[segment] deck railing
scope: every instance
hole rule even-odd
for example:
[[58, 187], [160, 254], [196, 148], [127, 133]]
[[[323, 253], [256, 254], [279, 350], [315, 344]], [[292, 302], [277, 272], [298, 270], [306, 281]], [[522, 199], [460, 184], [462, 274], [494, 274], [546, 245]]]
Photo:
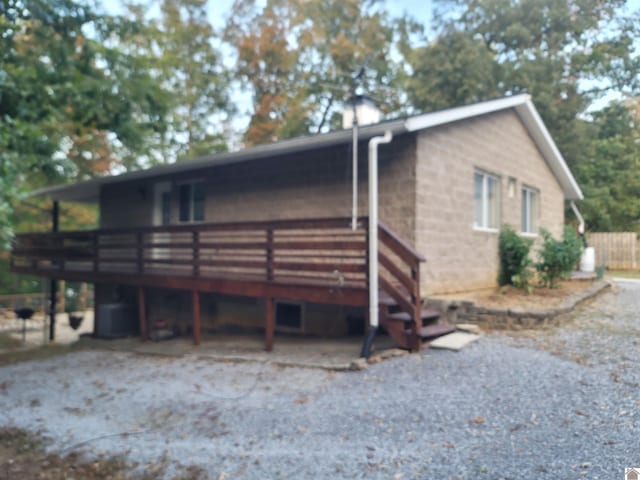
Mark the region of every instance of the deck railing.
[[[366, 289], [368, 284], [367, 241], [367, 218], [361, 218], [357, 230], [351, 230], [349, 218], [328, 218], [272, 221], [195, 224], [171, 226], [48, 233], [18, 234], [15, 239], [11, 262], [13, 271], [64, 278], [67, 272], [90, 282], [104, 274], [118, 274], [126, 284], [127, 277], [156, 276], [223, 279], [336, 288]], [[420, 263], [425, 259], [384, 224], [379, 224], [380, 287], [415, 318], [417, 329], [420, 311]]]
[[37, 272], [76, 272], [113, 273], [140, 275], [164, 275], [262, 280], [272, 282], [326, 283], [366, 287], [366, 231], [362, 228], [352, 231], [346, 219], [309, 219], [261, 222], [244, 222], [154, 227], [51, 233], [21, 234], [16, 236], [12, 256], [12, 267]]

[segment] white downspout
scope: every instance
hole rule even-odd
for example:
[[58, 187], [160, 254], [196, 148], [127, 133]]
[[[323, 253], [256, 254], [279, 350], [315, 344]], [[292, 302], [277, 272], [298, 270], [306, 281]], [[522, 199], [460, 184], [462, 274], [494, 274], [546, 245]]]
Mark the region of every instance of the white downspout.
[[369, 206], [369, 305], [370, 303], [369, 322], [372, 330], [377, 329], [379, 322], [379, 309], [378, 305], [379, 301], [378, 270], [378, 145], [389, 143], [393, 139], [391, 131], [386, 131], [384, 136], [376, 136], [369, 140], [368, 176], [369, 190], [368, 200]]
[[574, 201], [570, 201], [570, 205], [575, 215], [579, 222], [578, 230], [581, 236], [582, 234], [582, 237], [585, 233], [585, 224], [584, 219], [576, 206]]

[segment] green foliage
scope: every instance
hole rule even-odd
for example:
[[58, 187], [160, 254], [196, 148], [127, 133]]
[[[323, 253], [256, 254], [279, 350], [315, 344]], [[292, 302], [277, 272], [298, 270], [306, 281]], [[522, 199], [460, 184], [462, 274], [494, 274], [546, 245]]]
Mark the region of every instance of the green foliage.
[[505, 225], [500, 232], [499, 241], [499, 252], [500, 268], [498, 282], [501, 286], [510, 284], [530, 292], [532, 287], [531, 285], [532, 273], [531, 268], [532, 262], [529, 256], [530, 249], [532, 245], [532, 240], [521, 237], [512, 227]]
[[41, 293], [43, 290], [43, 280], [40, 278], [14, 274], [9, 271], [9, 262], [8, 255], [4, 256], [0, 255], [0, 295], [4, 294], [27, 293]]
[[[207, 0], [162, 0], [138, 5], [128, 5], [129, 12], [135, 19], [137, 28], [132, 34], [120, 39], [123, 46], [139, 54], [144, 60], [146, 69], [162, 88], [163, 98], [169, 106], [165, 120], [166, 129], [157, 132], [150, 150], [154, 163], [166, 163], [227, 150], [224, 125], [235, 111], [229, 97], [231, 74], [224, 64], [222, 54], [216, 44], [220, 43], [220, 38], [207, 17]], [[145, 14], [157, 4], [160, 8], [159, 18], [150, 18]]]
[[563, 239], [559, 240], [554, 239], [548, 231], [543, 229], [541, 231], [543, 238], [543, 247], [537, 252], [540, 260], [535, 266], [540, 279], [545, 286], [552, 288], [556, 287], [559, 280], [566, 277], [575, 269], [583, 250], [583, 243], [573, 228], [565, 225]]
[[640, 153], [638, 146], [640, 139], [640, 126], [637, 115], [637, 104], [617, 102], [592, 115], [590, 148], [583, 160], [575, 166], [574, 172], [586, 198], [578, 204], [591, 231], [640, 231]]
[[471, 103], [503, 95], [496, 80], [498, 65], [494, 60], [493, 56], [481, 40], [463, 32], [454, 31], [444, 34], [426, 46], [413, 49], [408, 52], [408, 58], [413, 70], [412, 74], [407, 77], [407, 94], [414, 104], [424, 110], [434, 110], [447, 108], [451, 106]]
[[157, 85], [148, 73], [140, 69], [135, 56], [114, 47], [112, 39], [120, 36], [132, 25], [124, 19], [100, 14], [90, 5], [74, 0], [4, 0], [0, 13], [0, 243], [8, 244], [11, 234], [11, 216], [16, 202], [22, 198], [24, 192], [47, 184], [84, 179], [108, 173], [116, 166], [133, 167], [147, 147], [145, 138], [158, 127], [157, 121], [165, 109], [157, 95]]

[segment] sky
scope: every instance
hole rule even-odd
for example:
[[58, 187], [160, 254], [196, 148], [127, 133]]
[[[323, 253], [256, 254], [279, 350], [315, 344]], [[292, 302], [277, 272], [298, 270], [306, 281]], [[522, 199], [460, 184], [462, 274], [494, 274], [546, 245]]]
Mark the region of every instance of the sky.
[[[385, 4], [390, 13], [395, 16], [401, 16], [404, 12], [408, 12], [415, 18], [425, 24], [430, 23], [432, 4], [431, 0], [386, 0]], [[216, 25], [221, 26], [233, 2], [233, 0], [209, 0], [209, 9], [211, 21]]]
[[[430, 24], [432, 5], [432, 0], [386, 0], [384, 3], [389, 12], [395, 16], [400, 16], [406, 12], [410, 13], [412, 16], [426, 25]], [[212, 23], [217, 26], [222, 26], [234, 0], [209, 0], [209, 15]], [[108, 12], [117, 13], [120, 11], [120, 0], [103, 0], [103, 4]], [[633, 0], [639, 3], [640, 0]]]

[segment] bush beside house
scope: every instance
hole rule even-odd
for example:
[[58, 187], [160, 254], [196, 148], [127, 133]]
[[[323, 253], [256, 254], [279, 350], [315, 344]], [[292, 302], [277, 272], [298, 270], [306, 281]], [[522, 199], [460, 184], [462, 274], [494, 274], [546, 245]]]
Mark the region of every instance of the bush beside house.
[[531, 292], [534, 273], [531, 267], [535, 266], [538, 280], [544, 286], [555, 289], [559, 280], [566, 277], [575, 269], [583, 250], [583, 244], [581, 240], [571, 227], [565, 226], [562, 240], [557, 240], [545, 229], [540, 230], [543, 240], [541, 248], [536, 252], [539, 260], [534, 264], [529, 255], [533, 240], [521, 237], [511, 226], [505, 225], [500, 232], [499, 243], [500, 271], [498, 280], [499, 286], [510, 285]]
[[532, 262], [528, 255], [534, 240], [521, 237], [511, 226], [505, 225], [501, 231], [499, 239], [499, 246], [500, 268], [498, 282], [500, 286], [511, 285], [531, 292], [531, 283], [533, 273], [531, 269]]
[[562, 240], [557, 240], [553, 238], [549, 232], [543, 229], [541, 233], [544, 241], [542, 247], [538, 252], [540, 260], [535, 265], [539, 278], [543, 285], [551, 288], [555, 288], [559, 280], [568, 276], [575, 268], [579, 260], [583, 250], [583, 244], [581, 240], [571, 227], [565, 226]]

